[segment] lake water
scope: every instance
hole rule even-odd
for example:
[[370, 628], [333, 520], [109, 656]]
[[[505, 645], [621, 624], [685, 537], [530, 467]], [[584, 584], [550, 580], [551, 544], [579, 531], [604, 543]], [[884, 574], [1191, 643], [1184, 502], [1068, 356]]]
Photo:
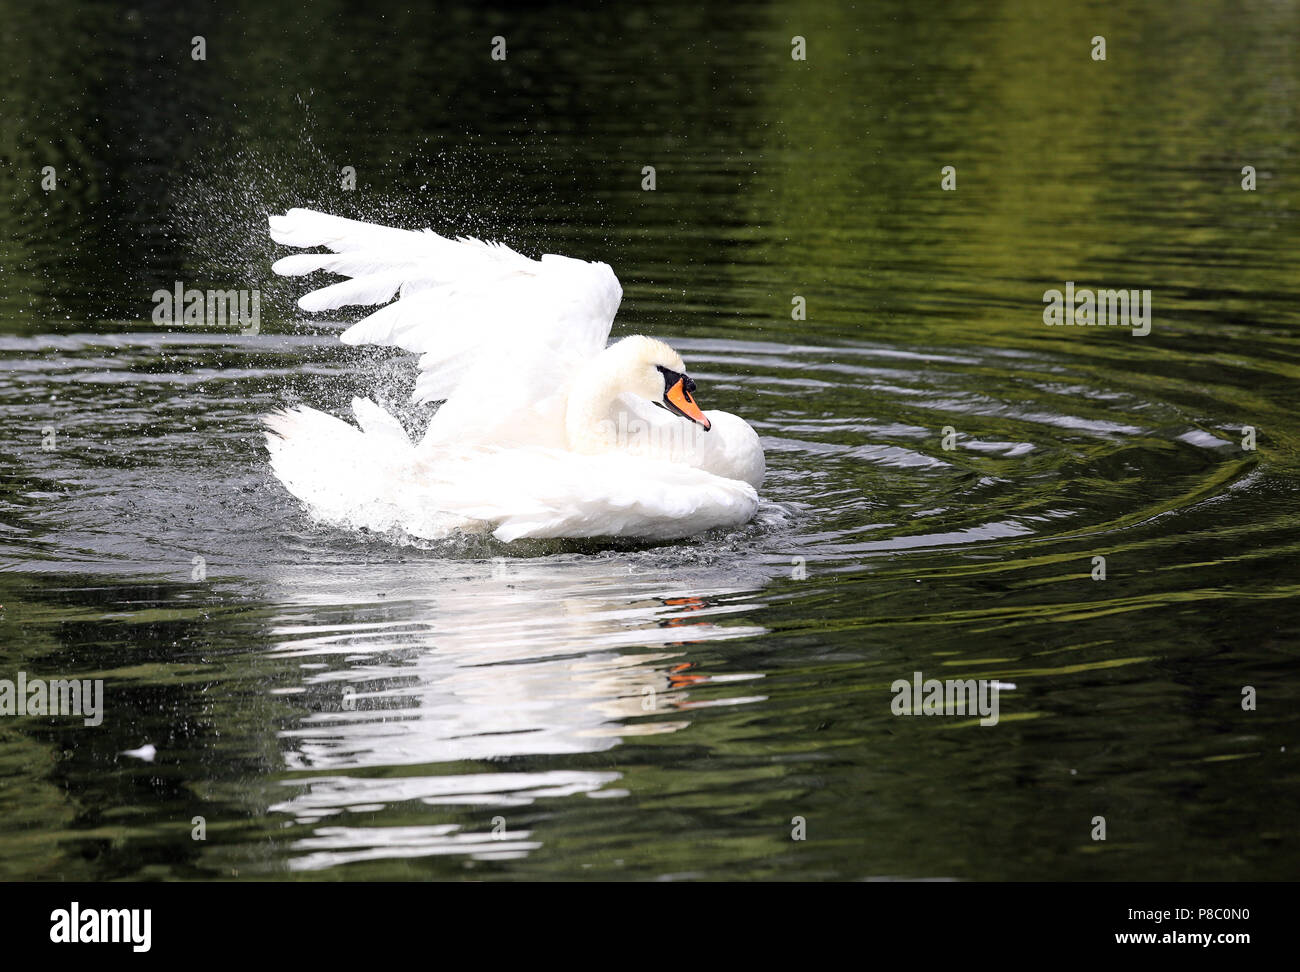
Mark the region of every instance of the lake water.
[[[901, 1], [852, 12], [836, 4], [400, 13], [364, 4], [312, 15], [287, 2], [232, 4], [221, 21], [161, 3], [9, 9], [0, 54], [7, 75], [0, 104], [0, 677], [104, 679], [103, 724], [45, 715], [0, 717], [0, 878], [573, 879], [1278, 879], [1297, 869], [1300, 441], [1297, 437], [1300, 16], [1294, 3], [1002, 5], [926, 12]], [[611, 263], [626, 291], [615, 334], [653, 333], [683, 352], [705, 406], [743, 414], [762, 435], [770, 469], [758, 518], [746, 527], [664, 545], [465, 542], [423, 545], [315, 526], [268, 471], [259, 417], [295, 401], [341, 414], [354, 394], [373, 394], [417, 431], [430, 411], [406, 404], [416, 370], [409, 356], [337, 343], [346, 314], [319, 321], [293, 307], [306, 283], [271, 277], [265, 215], [296, 205]], [[153, 291], [185, 285], [261, 290], [261, 333], [153, 324]], [[1151, 290], [1152, 330], [1045, 326], [1043, 294], [1067, 286]], [[923, 678], [998, 680], [1001, 718], [895, 715], [893, 682]]]

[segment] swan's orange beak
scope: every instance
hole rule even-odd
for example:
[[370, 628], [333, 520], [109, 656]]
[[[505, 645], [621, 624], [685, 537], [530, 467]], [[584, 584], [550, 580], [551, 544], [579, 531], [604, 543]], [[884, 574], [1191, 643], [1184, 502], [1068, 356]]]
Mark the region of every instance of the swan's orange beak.
[[679, 379], [666, 390], [664, 398], [666, 403], [670, 410], [699, 424], [706, 431], [710, 430], [711, 424], [691, 395], [694, 385], [693, 381], [687, 386], [689, 379], [684, 376]]

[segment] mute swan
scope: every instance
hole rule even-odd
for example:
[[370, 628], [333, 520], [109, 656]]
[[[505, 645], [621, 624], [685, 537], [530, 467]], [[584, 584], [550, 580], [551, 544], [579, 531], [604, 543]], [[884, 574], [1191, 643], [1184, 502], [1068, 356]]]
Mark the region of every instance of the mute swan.
[[502, 245], [396, 229], [296, 208], [269, 218], [271, 238], [280, 244], [334, 251], [286, 256], [272, 266], [277, 274], [296, 276], [324, 269], [349, 278], [300, 297], [298, 305], [309, 313], [349, 305], [387, 304], [341, 334], [344, 344], [394, 346], [420, 355], [415, 401], [441, 403], [417, 444], [395, 418], [367, 397], [352, 400], [358, 427], [305, 406], [282, 410], [265, 418], [272, 470], [317, 518], [336, 525], [439, 539], [455, 533], [491, 533], [505, 542], [521, 538], [631, 537], [665, 541], [747, 522], [754, 515], [766, 465], [758, 436], [743, 419], [725, 412], [700, 410], [683, 359], [666, 344], [639, 334], [605, 346], [623, 292], [609, 265], [548, 254], [534, 261]]

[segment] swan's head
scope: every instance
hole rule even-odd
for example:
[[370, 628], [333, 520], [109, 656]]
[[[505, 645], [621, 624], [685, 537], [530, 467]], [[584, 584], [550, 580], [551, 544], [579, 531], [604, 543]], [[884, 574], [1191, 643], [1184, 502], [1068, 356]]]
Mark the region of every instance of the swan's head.
[[680, 355], [665, 343], [645, 336], [635, 335], [624, 339], [609, 349], [617, 359], [622, 390], [635, 394], [669, 411], [701, 426], [707, 432], [712, 425], [694, 399], [695, 383], [686, 373], [686, 367]]

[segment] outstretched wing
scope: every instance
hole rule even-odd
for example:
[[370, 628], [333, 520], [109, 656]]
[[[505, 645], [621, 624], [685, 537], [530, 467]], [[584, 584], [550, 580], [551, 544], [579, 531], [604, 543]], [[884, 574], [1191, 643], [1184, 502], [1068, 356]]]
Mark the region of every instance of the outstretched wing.
[[416, 401], [447, 400], [437, 419], [445, 426], [453, 415], [482, 427], [502, 425], [513, 411], [557, 390], [555, 385], [575, 363], [603, 350], [623, 292], [609, 265], [548, 254], [535, 261], [504, 246], [468, 238], [446, 239], [428, 229], [410, 232], [297, 208], [269, 219], [271, 237], [276, 243], [301, 247], [326, 246], [332, 253], [297, 254], [277, 260], [272, 270], [290, 276], [326, 270], [351, 278], [305, 294], [298, 302], [302, 309], [315, 312], [350, 305], [387, 305], [351, 326], [341, 337], [344, 343], [395, 346], [420, 355]]

